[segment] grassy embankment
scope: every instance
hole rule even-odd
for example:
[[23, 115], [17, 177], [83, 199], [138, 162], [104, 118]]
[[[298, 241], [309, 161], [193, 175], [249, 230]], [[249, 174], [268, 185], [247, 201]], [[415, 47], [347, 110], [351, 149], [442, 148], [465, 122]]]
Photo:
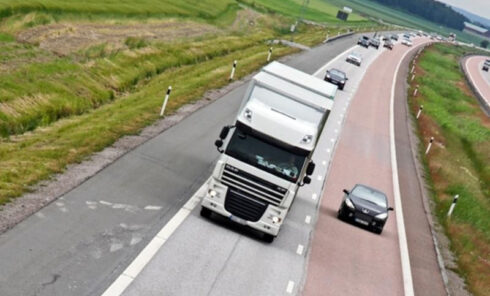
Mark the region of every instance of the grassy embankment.
[[[200, 99], [206, 91], [226, 85], [232, 61], [238, 58], [239, 64], [235, 78], [240, 78], [264, 65], [268, 49], [267, 40], [281, 38], [290, 39], [289, 26], [295, 18], [275, 14], [262, 14], [242, 10], [236, 1], [228, 0], [187, 1], [143, 0], [121, 5], [119, 1], [70, 1], [52, 0], [23, 2], [0, 0], [0, 48], [2, 52], [0, 62], [0, 205], [26, 192], [31, 186], [55, 173], [62, 172], [68, 164], [78, 162], [113, 143], [122, 136], [137, 133], [144, 127], [159, 119], [159, 110], [166, 87], [171, 84], [174, 90], [165, 114], [171, 114], [184, 104]], [[112, 30], [114, 25], [153, 24], [168, 21], [175, 23], [192, 22], [192, 27], [206, 26], [216, 28], [200, 37], [181, 36], [170, 41], [129, 36], [119, 45], [106, 42], [61, 55], [39, 47], [37, 43], [20, 43], [15, 40], [19, 35], [46, 24], [66, 26], [61, 30], [50, 31], [42, 38], [65, 38], [66, 42], [72, 42], [71, 35], [76, 34], [79, 24], [108, 25], [103, 29]], [[309, 45], [317, 44], [325, 38], [325, 28], [301, 24], [293, 38]], [[298, 50], [281, 46], [275, 46], [273, 58], [292, 53]], [[246, 17], [251, 14], [254, 18], [252, 22]]]
[[[458, 61], [468, 49], [448, 45], [438, 44], [427, 49], [421, 56], [416, 66], [417, 77], [411, 84], [411, 95], [416, 84], [420, 85], [417, 97], [410, 96], [409, 100], [413, 113], [416, 113], [420, 105], [424, 107], [422, 115], [417, 122], [421, 141], [420, 154], [423, 155], [429, 138], [434, 135], [435, 142], [428, 156], [423, 156], [435, 206], [435, 213], [450, 239], [452, 249], [456, 255], [459, 268], [458, 272], [465, 278], [471, 292], [477, 295], [490, 295], [490, 203], [490, 120], [480, 109], [476, 99], [470, 91], [459, 68]], [[455, 194], [459, 194], [459, 200], [451, 218], [447, 219], [447, 213]]]
[[417, 28], [429, 32], [435, 32], [443, 35], [447, 37], [451, 31], [457, 34], [457, 39], [466, 42], [473, 43], [478, 46], [483, 39], [482, 39], [462, 31], [456, 31], [453, 29], [442, 27], [437, 24], [411, 14], [393, 9], [373, 1], [365, 0], [324, 0], [332, 5], [336, 5], [340, 7], [345, 6], [351, 7], [355, 12], [372, 17], [376, 19], [381, 19], [390, 23], [413, 28]]

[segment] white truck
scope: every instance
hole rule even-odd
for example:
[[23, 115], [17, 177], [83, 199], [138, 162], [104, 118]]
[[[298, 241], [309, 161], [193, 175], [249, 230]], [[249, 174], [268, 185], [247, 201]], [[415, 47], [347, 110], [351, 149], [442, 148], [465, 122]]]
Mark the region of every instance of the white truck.
[[207, 184], [207, 189], [202, 201], [201, 216], [208, 217], [213, 213], [218, 213], [240, 224], [245, 225], [263, 232], [263, 239], [270, 243], [277, 235], [300, 187], [310, 183], [315, 166], [311, 159], [319, 137], [333, 105], [333, 99], [337, 90], [337, 86], [277, 62], [272, 62], [253, 77], [245, 94], [234, 125], [224, 126], [215, 144], [221, 155]]

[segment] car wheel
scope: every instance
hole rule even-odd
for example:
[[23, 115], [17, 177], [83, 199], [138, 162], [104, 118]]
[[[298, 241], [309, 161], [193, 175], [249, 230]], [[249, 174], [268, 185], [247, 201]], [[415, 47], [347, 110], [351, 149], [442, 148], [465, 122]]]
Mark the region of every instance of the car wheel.
[[339, 85], [339, 90], [343, 90], [344, 89], [344, 85], [340, 86]]
[[205, 207], [201, 207], [200, 215], [203, 217], [208, 218], [212, 215], [212, 211], [209, 209]]
[[377, 227], [372, 230], [377, 234], [381, 234], [383, 230], [383, 228], [377, 228]]
[[275, 236], [272, 235], [267, 233], [263, 233], [263, 237], [262, 235], [263, 242], [264, 241], [268, 243], [272, 243], [274, 241], [275, 237]]
[[337, 217], [338, 219], [344, 221], [345, 221], [345, 215], [342, 209], [342, 207], [338, 210]]

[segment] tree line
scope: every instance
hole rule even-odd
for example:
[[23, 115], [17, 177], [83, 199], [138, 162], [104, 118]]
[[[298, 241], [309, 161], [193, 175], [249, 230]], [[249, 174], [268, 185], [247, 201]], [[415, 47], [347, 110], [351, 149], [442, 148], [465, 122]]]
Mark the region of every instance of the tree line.
[[416, 15], [439, 24], [459, 30], [464, 30], [464, 23], [469, 21], [466, 17], [455, 11], [450, 7], [443, 3], [432, 0], [408, 0], [410, 1], [402, 0], [373, 0], [384, 5]]

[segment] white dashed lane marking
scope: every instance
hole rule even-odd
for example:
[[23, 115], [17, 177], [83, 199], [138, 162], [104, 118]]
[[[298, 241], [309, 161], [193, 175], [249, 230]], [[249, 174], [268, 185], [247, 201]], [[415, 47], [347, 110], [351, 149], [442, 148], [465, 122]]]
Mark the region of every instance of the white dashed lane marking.
[[298, 255], [302, 255], [304, 250], [304, 246], [300, 244], [299, 244], [297, 248], [296, 252]]
[[311, 216], [309, 215], [308, 214], [305, 218], [305, 222], [306, 224], [310, 224], [311, 222]]
[[293, 281], [289, 281], [287, 285], [286, 291], [288, 294], [292, 294], [294, 287], [294, 283]]

